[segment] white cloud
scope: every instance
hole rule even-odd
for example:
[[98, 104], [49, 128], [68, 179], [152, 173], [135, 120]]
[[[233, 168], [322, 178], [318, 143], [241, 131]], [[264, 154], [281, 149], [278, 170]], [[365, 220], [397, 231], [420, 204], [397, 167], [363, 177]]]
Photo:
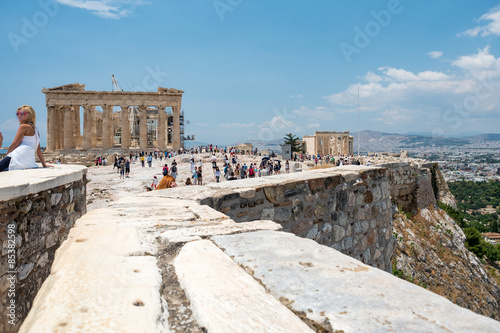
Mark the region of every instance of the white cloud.
[[485, 78], [491, 76], [497, 77], [496, 76], [500, 75], [500, 58], [495, 58], [494, 55], [490, 54], [490, 49], [489, 45], [483, 49], [478, 51], [478, 53], [472, 55], [462, 56], [456, 60], [452, 62], [452, 65], [461, 68], [465, 72], [473, 77], [481, 78]]
[[335, 115], [334, 112], [326, 108], [321, 106], [313, 108], [305, 107], [307, 106], [303, 106], [298, 109], [292, 111], [292, 114], [306, 117], [311, 118], [315, 118], [325, 120], [330, 120], [334, 119]]
[[300, 95], [290, 95], [291, 98], [302, 98], [305, 96], [298, 94]]
[[268, 128], [272, 130], [273, 131], [279, 132], [284, 131], [299, 131], [301, 127], [296, 125], [296, 124], [289, 120], [287, 120], [281, 116], [275, 116], [269, 121], [264, 122], [258, 127], [263, 128]]
[[365, 80], [369, 82], [378, 82], [383, 80], [382, 77], [381, 77], [370, 71], [364, 77]]
[[415, 115], [414, 110], [398, 107], [393, 107], [389, 109], [382, 112], [380, 118], [375, 120], [380, 121], [388, 125], [395, 125], [399, 123], [409, 123], [414, 121]]
[[1, 123], [0, 124], [0, 131], [11, 130], [15, 129], [13, 130], [17, 131], [17, 129], [19, 126], [19, 121], [15, 118], [10, 118]]
[[314, 123], [312, 124], [308, 124], [307, 127], [310, 128], [317, 128], [321, 125], [318, 123]]
[[17, 118], [10, 118], [0, 123], [0, 133], [1, 131], [3, 137], [3, 141], [2, 146], [5, 147], [9, 147], [13, 140], [17, 131], [19, 126], [19, 122]]
[[130, 15], [132, 13], [136, 6], [145, 4], [145, 2], [141, 0], [56, 0], [59, 4], [82, 9], [89, 10], [91, 13], [103, 18], [114, 19], [119, 19], [126, 16]]
[[386, 80], [391, 81], [399, 81], [403, 82], [408, 81], [440, 81], [450, 79], [447, 75], [443, 73], [432, 71], [426, 71], [415, 74], [409, 71], [403, 69], [399, 69], [387, 67], [382, 67], [378, 70], [382, 70], [386, 76]]
[[234, 123], [228, 124], [222, 123], [224, 124], [220, 124], [217, 126], [224, 128], [246, 128], [253, 127], [254, 125], [254, 123], [247, 124], [243, 123]]
[[432, 51], [427, 53], [428, 56], [434, 59], [436, 59], [440, 58], [443, 54], [443, 52], [441, 51]]
[[301, 127], [295, 124], [291, 119], [294, 117], [286, 114], [283, 116], [279, 115], [275, 116], [270, 120], [262, 123], [258, 125], [248, 133], [248, 136], [246, 140], [273, 140], [282, 138], [286, 133], [297, 133], [301, 131]]
[[417, 127], [430, 132], [436, 130], [440, 133], [450, 133], [463, 131], [466, 126], [476, 126], [480, 123], [487, 127], [492, 124], [485, 124], [482, 120], [474, 123], [474, 119], [498, 118], [500, 103], [500, 59], [491, 54], [488, 46], [474, 54], [461, 56], [450, 63], [449, 68], [442, 71], [429, 71], [413, 72], [406, 69], [389, 67], [380, 67], [378, 71], [368, 72], [363, 78], [367, 81], [350, 85], [344, 90], [325, 97], [331, 103], [331, 107], [339, 119], [348, 119], [346, 113], [355, 113], [358, 109], [358, 90], [359, 88], [361, 119], [367, 125], [375, 121], [384, 127], [386, 131], [400, 132], [413, 130]]
[[210, 124], [202, 123], [203, 122], [199, 122], [197, 123], [196, 124], [196, 125], [204, 127], [206, 127], [210, 126]]
[[423, 71], [418, 73], [414, 73], [408, 70], [389, 67], [381, 67], [378, 74], [369, 72], [367, 76], [373, 78], [377, 76], [383, 79], [375, 81], [371, 80], [364, 84], [352, 84], [344, 91], [325, 97], [333, 106], [335, 111], [340, 113], [347, 112], [356, 112], [358, 100], [358, 88], [361, 101], [360, 106], [360, 111], [380, 111], [395, 103], [406, 103], [420, 99], [420, 102], [424, 102], [434, 96], [454, 95], [474, 91], [475, 82], [466, 78], [458, 79], [453, 75], [448, 75], [442, 72], [430, 71]]
[[484, 36], [493, 35], [500, 36], [500, 5], [499, 5], [489, 10], [489, 12], [481, 16], [477, 22], [488, 21], [490, 22], [485, 25], [480, 25], [473, 28], [469, 29], [464, 32], [459, 34], [459, 36], [466, 36], [475, 37], [479, 35]]

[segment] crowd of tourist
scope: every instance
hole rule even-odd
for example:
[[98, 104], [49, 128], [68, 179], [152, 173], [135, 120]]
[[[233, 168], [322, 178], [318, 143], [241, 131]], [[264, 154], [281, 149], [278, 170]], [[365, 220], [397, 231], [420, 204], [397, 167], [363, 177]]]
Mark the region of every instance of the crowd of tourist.
[[[152, 151], [131, 152], [127, 155], [118, 155], [114, 157], [113, 171], [116, 167], [121, 179], [130, 178], [130, 171], [131, 163], [140, 161], [140, 167], [153, 168], [153, 161], [160, 161], [162, 178], [159, 182], [156, 174], [147, 189], [151, 190], [173, 187], [177, 186], [177, 179], [179, 174], [178, 163], [188, 162], [190, 166], [188, 176], [184, 181], [185, 186], [206, 184], [206, 177], [210, 177], [209, 182], [214, 181], [218, 183], [224, 181], [230, 181], [240, 179], [254, 178], [290, 173], [290, 163], [297, 162], [307, 162], [312, 163], [316, 166], [325, 164], [338, 166], [349, 165], [359, 165], [360, 161], [351, 156], [312, 155], [305, 153], [293, 153], [291, 160], [281, 161], [275, 153], [270, 152], [269, 156], [264, 156], [257, 162], [247, 163], [248, 159], [241, 160], [243, 155], [260, 156], [258, 149], [243, 152], [234, 147], [221, 147], [211, 145], [195, 147], [189, 150], [177, 151], [170, 150], [162, 151], [156, 149]], [[105, 156], [95, 158], [95, 166], [105, 166], [108, 162]], [[211, 171], [205, 166], [203, 159], [207, 160], [206, 153], [210, 153]], [[200, 157], [201, 153], [205, 156]]]

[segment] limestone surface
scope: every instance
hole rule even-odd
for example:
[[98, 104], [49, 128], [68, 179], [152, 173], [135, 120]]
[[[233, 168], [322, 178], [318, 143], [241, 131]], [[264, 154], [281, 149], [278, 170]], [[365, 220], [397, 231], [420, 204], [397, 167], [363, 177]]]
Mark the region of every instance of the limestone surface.
[[448, 300], [413, 284], [408, 283], [390, 274], [369, 266], [330, 248], [322, 246], [311, 240], [299, 238], [286, 232], [260, 231], [250, 233], [211, 237], [211, 239], [228, 255], [264, 285], [274, 297], [287, 304], [293, 311], [322, 325], [325, 329], [342, 330], [346, 332], [383, 332], [387, 331], [406, 332], [500, 332], [500, 323], [490, 318], [479, 316], [471, 311], [458, 307]]
[[204, 326], [209, 332], [231, 333], [238, 332], [264, 332], [268, 333], [279, 332], [287, 333], [298, 332], [313, 332], [308, 326], [277, 300], [273, 297], [254, 279], [244, 271], [209, 240], [188, 243], [184, 246], [175, 260], [175, 267], [180, 283], [191, 302], [191, 306], [199, 324]]

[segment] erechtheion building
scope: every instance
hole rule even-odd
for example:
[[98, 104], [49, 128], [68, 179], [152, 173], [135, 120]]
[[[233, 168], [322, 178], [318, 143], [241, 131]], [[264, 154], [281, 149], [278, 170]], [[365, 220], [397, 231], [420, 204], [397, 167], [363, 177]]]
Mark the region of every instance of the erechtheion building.
[[[132, 149], [146, 150], [153, 148], [164, 150], [169, 149], [178, 150], [184, 147], [184, 118], [181, 106], [183, 90], [159, 87], [157, 92], [99, 91], [85, 91], [85, 84], [74, 83], [53, 88], [43, 89], [42, 92], [46, 95], [47, 117], [47, 151], [51, 152], [58, 151], [87, 150], [100, 149], [105, 150], [116, 148], [126, 151]], [[83, 122], [83, 131], [81, 131], [81, 122]]]
[[245, 154], [252, 154], [253, 152], [253, 145], [250, 143], [241, 143], [236, 147], [240, 153]]
[[316, 154], [337, 156], [344, 155], [353, 155], [353, 137], [349, 135], [349, 131], [338, 132], [334, 131], [315, 131], [315, 135], [305, 136], [303, 138], [306, 152], [311, 155], [318, 155]]

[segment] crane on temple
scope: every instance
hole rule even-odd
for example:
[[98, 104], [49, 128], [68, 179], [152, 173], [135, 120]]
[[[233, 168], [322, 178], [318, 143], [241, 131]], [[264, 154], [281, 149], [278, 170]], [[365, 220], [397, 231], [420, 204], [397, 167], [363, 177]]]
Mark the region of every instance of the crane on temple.
[[120, 86], [117, 80], [114, 76], [113, 74], [111, 78], [112, 80], [112, 91], [123, 91]]

